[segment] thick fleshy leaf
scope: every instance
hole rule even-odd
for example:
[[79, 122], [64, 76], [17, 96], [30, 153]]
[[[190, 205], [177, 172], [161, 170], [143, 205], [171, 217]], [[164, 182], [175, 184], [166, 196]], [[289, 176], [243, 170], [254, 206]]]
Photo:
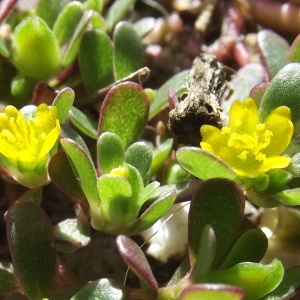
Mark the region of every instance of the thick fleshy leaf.
[[44, 20], [48, 25], [51, 29], [56, 19], [59, 14], [67, 4], [68, 4], [69, 0], [55, 0], [51, 1], [45, 0], [39, 0], [36, 9], [36, 14]]
[[231, 268], [236, 264], [243, 262], [260, 262], [263, 257], [264, 256], [268, 246], [268, 240], [265, 234], [259, 229], [250, 229], [243, 234], [237, 241], [226, 258], [221, 267], [223, 269]]
[[78, 180], [81, 187], [87, 199], [91, 205], [99, 206], [100, 200], [97, 190], [97, 175], [92, 161], [88, 153], [78, 144], [72, 140], [67, 138], [61, 139], [61, 144], [67, 155], [70, 159], [72, 163], [73, 169], [76, 173], [76, 177], [79, 176]]
[[73, 89], [66, 87], [59, 92], [55, 98], [52, 105], [57, 107], [57, 118], [61, 124], [65, 122], [67, 118], [69, 111], [71, 108], [74, 102], [75, 96]]
[[244, 291], [239, 287], [222, 284], [193, 284], [185, 288], [181, 294], [179, 300], [200, 300], [198, 299], [205, 300], [242, 300], [244, 296]]
[[136, 210], [137, 209], [140, 207], [139, 202], [140, 197], [142, 192], [144, 188], [143, 179], [138, 169], [131, 165], [125, 163], [124, 165], [128, 173], [127, 178], [132, 188], [132, 199], [131, 199], [133, 207], [136, 206]]
[[205, 274], [208, 272], [212, 265], [215, 259], [215, 255], [216, 245], [215, 235], [213, 230], [208, 223], [204, 228], [202, 233], [197, 256], [196, 261], [191, 273], [192, 281], [195, 283], [201, 282]]
[[282, 203], [283, 204], [289, 206], [296, 206], [300, 205], [300, 188], [296, 188], [294, 189], [289, 189], [278, 193], [274, 195], [275, 199]]
[[212, 270], [206, 275], [205, 281], [211, 283], [221, 283], [228, 284], [240, 287], [245, 291], [245, 295], [244, 300], [255, 300], [259, 299], [276, 288], [282, 280], [284, 273], [284, 269], [280, 261], [275, 258], [270, 265], [266, 265], [255, 263], [250, 263], [246, 262], [238, 264], [233, 267], [229, 269], [221, 270]]
[[176, 190], [173, 186], [169, 186], [167, 189], [162, 188], [158, 188], [152, 197], [152, 198], [147, 201], [154, 201], [146, 210], [143, 214], [128, 226], [125, 232], [128, 235], [134, 235], [139, 233], [149, 228], [165, 214], [170, 208], [173, 204], [175, 200], [176, 196]]
[[3, 293], [13, 292], [19, 288], [18, 280], [14, 274], [3, 269], [0, 269], [0, 295]]
[[135, 206], [131, 199], [132, 193], [132, 189], [130, 184], [128, 180], [120, 176], [107, 174], [102, 176], [98, 179], [97, 186], [99, 195], [101, 199], [101, 217], [106, 224], [102, 230], [108, 233], [116, 234], [124, 229], [124, 224], [127, 220], [132, 214], [136, 215]]
[[69, 160], [64, 152], [58, 152], [52, 156], [48, 166], [48, 172], [52, 182], [61, 190], [69, 196], [73, 198], [80, 199], [87, 199], [83, 192], [70, 164]]
[[79, 54], [79, 60], [80, 68], [84, 83], [86, 89], [88, 93], [93, 93], [102, 88], [108, 85], [113, 82], [113, 71], [112, 44], [109, 37], [106, 33], [98, 29], [94, 29], [89, 31], [85, 32], [80, 43]]
[[148, 33], [154, 28], [156, 21], [157, 20], [153, 17], [145, 17], [138, 20], [134, 23], [133, 22], [133, 27], [136, 31], [139, 37], [143, 37], [144, 36]]
[[141, 42], [135, 30], [130, 23], [124, 22], [119, 22], [114, 31], [113, 39], [114, 43], [113, 54], [114, 52], [114, 76], [115, 80], [121, 79], [127, 76], [136, 71], [142, 67], [143, 57], [143, 50]]
[[106, 299], [115, 300], [125, 300], [126, 298], [126, 294], [123, 287], [119, 284], [110, 279], [106, 279], [104, 278], [99, 280], [91, 282], [86, 285], [77, 293], [70, 299], [73, 300], [108, 300]]
[[300, 35], [298, 35], [293, 42], [290, 48], [290, 50], [288, 58], [288, 62], [294, 63], [298, 62], [299, 64], [300, 60]]
[[278, 300], [287, 299], [294, 294], [295, 291], [299, 289], [300, 285], [300, 267], [296, 267], [289, 269], [285, 270], [283, 279], [277, 288], [265, 296], [265, 297], [261, 298], [261, 300]]
[[98, 164], [101, 170], [102, 174], [109, 173], [112, 169], [117, 167], [122, 166], [125, 159], [125, 150], [123, 145], [123, 141], [121, 139], [117, 134], [110, 132], [103, 132], [100, 136], [97, 142], [97, 154]]
[[84, 33], [85, 33], [87, 27], [94, 14], [92, 10], [88, 10], [86, 11], [85, 11], [81, 19], [78, 24], [74, 33], [72, 36], [71, 41], [67, 44], [68, 46], [64, 53], [63, 58], [63, 67], [66, 67], [70, 65], [75, 59], [77, 55], [80, 46], [80, 42]]
[[54, 230], [54, 234], [56, 241], [56, 246], [58, 250], [66, 253], [75, 251], [79, 248], [83, 247], [90, 243], [91, 237], [91, 230], [90, 225], [81, 218], [75, 218], [73, 219], [67, 219], [55, 225]]
[[237, 174], [226, 164], [215, 156], [210, 153], [199, 148], [193, 147], [182, 147], [177, 151], [176, 156], [178, 161], [183, 168], [193, 175], [203, 180], [206, 180], [212, 178], [220, 177], [229, 179], [234, 180], [237, 178]]
[[10, 251], [13, 259], [14, 268], [21, 285], [28, 298], [35, 300], [39, 300], [48, 296], [53, 282], [54, 277], [56, 260], [55, 255], [54, 237], [51, 223], [47, 215], [39, 206], [32, 202], [16, 202], [8, 211], [6, 218], [7, 234]]
[[84, 13], [84, 9], [82, 4], [81, 3], [77, 1], [73, 1], [66, 5], [62, 11], [61, 11], [56, 20], [53, 27], [53, 31], [60, 46], [66, 43], [73, 35], [78, 24]]
[[44, 21], [36, 15], [25, 19], [16, 26], [13, 36], [14, 49], [13, 58], [14, 63], [23, 75], [38, 80], [42, 80], [47, 79], [56, 73], [61, 68], [61, 56], [59, 47], [56, 39], [53, 33]]
[[249, 97], [253, 99], [254, 99], [255, 103], [256, 103], [257, 107], [259, 107], [264, 94], [266, 90], [269, 85], [269, 82], [264, 82], [262, 83], [257, 85], [253, 87], [251, 91], [250, 92]]
[[8, 58], [10, 56], [10, 52], [9, 48], [7, 44], [7, 41], [2, 37], [0, 37], [0, 54], [4, 57]]
[[121, 20], [122, 17], [126, 14], [136, 1], [137, 0], [115, 0], [109, 9], [105, 17], [106, 24], [105, 25], [105, 30], [107, 31], [111, 31], [117, 22]]
[[261, 120], [264, 121], [269, 114], [276, 108], [283, 105], [289, 107], [291, 110], [292, 118], [292, 122], [300, 121], [300, 102], [298, 101], [300, 84], [299, 80], [300, 72], [300, 63], [290, 63], [281, 69], [273, 79], [266, 90], [262, 99], [260, 109], [259, 109]]
[[75, 107], [72, 107], [69, 112], [69, 116], [71, 121], [75, 127], [88, 136], [94, 139], [98, 138], [97, 137], [97, 123], [87, 117], [83, 112]]
[[285, 66], [287, 59], [290, 47], [287, 41], [280, 36], [274, 32], [270, 30], [260, 30], [257, 35], [257, 39], [259, 48], [261, 52], [267, 68], [269, 75], [270, 80], [277, 74], [279, 70]]
[[153, 103], [151, 103], [150, 111], [149, 115], [149, 119], [151, 119], [157, 115], [163, 108], [167, 107], [168, 103], [168, 92], [169, 88], [172, 88], [177, 95], [181, 94], [184, 91], [185, 87], [185, 80], [189, 72], [189, 70], [185, 70], [175, 75], [166, 82], [157, 90]]
[[148, 145], [147, 144], [143, 142], [138, 142], [133, 144], [128, 147], [125, 153], [125, 162], [135, 167], [140, 173], [143, 179], [145, 186], [149, 181], [151, 164], [152, 162], [152, 152]]
[[138, 277], [140, 281], [142, 287], [149, 300], [150, 299], [155, 299], [157, 294], [158, 285], [153, 274], [150, 266], [143, 252], [139, 246], [132, 240], [128, 237], [124, 235], [119, 235], [116, 239], [116, 244], [118, 249], [121, 256], [128, 266]]
[[198, 254], [202, 233], [206, 225], [209, 224], [214, 230], [216, 238], [216, 254], [215, 263], [217, 263], [231, 245], [232, 241], [235, 237], [243, 216], [245, 198], [243, 192], [236, 183], [230, 180], [221, 178], [217, 178], [213, 179], [210, 179], [202, 183], [194, 195], [192, 199], [189, 214], [189, 241], [191, 260], [192, 265], [194, 265]]
[[100, 111], [99, 127], [98, 132], [100, 134], [107, 131], [116, 133], [123, 140], [125, 148], [126, 148], [138, 139], [142, 133], [148, 120], [149, 108], [149, 100], [146, 94], [140, 85], [133, 82], [124, 82], [113, 87], [108, 93], [105, 98]]
[[[242, 101], [248, 97], [250, 92], [253, 88], [255, 86], [262, 83], [264, 81], [266, 74], [265, 68], [261, 64], [257, 63], [250, 63], [245, 66], [239, 69], [232, 79], [229, 84], [231, 89], [234, 91], [230, 94], [229, 98], [221, 103], [222, 110], [223, 108], [224, 115], [228, 115], [232, 104], [234, 101], [238, 100]], [[255, 74], [255, 76], [252, 75]]]
[[139, 206], [143, 206], [141, 205], [148, 200], [157, 190], [159, 188], [160, 184], [158, 181], [153, 181], [144, 188], [141, 193], [140, 193], [138, 202]]
[[153, 153], [153, 157], [151, 167], [151, 173], [152, 175], [157, 173], [159, 169], [163, 166], [167, 159], [172, 149], [173, 145], [173, 139], [170, 138], [170, 139], [165, 140], [164, 142], [155, 148], [154, 147]]

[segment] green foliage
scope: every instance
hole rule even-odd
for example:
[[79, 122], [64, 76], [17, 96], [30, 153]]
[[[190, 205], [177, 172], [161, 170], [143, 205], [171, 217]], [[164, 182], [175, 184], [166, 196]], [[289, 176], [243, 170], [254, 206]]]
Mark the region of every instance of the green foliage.
[[54, 237], [51, 223], [47, 215], [39, 206], [32, 202], [16, 202], [9, 210], [6, 218], [6, 222], [8, 233], [8, 240], [14, 262], [14, 265], [18, 279], [24, 291], [29, 298], [35, 300], [41, 299], [48, 296], [52, 287], [55, 270], [55, 258]]
[[[294, 134], [289, 146], [282, 156], [292, 156], [291, 164], [286, 168], [279, 167], [253, 177], [238, 176], [232, 168], [218, 157], [198, 147], [178, 144], [175, 136], [166, 129], [169, 102], [175, 105], [176, 99], [185, 89], [188, 70], [197, 40], [193, 34], [179, 32], [186, 12], [178, 14], [179, 21], [173, 22], [173, 16], [160, 1], [145, 1], [125, 0], [109, 1], [105, 0], [57, 1], [40, 0], [30, 10], [14, 9], [4, 17], [0, 40], [0, 104], [21, 107], [25, 117], [32, 119], [34, 106], [26, 106], [30, 101], [34, 104], [47, 103], [46, 107], [56, 106], [60, 129], [59, 138], [42, 162], [33, 169], [35, 176], [29, 185], [26, 180], [27, 154], [19, 151], [26, 162], [15, 167], [0, 150], [1, 176], [2, 196], [7, 239], [0, 263], [0, 297], [11, 299], [93, 300], [98, 299], [218, 300], [287, 299], [300, 287], [300, 272], [298, 266], [284, 271], [283, 264], [276, 259], [265, 265], [260, 262], [274, 241], [282, 247], [299, 247], [299, 211], [285, 206], [300, 206], [300, 181], [299, 142], [300, 124], [299, 87], [300, 37], [296, 37], [290, 48], [286, 40], [271, 30], [261, 30], [256, 34], [257, 48], [262, 56], [259, 63], [243, 63], [243, 52], [239, 52], [240, 40], [235, 43], [233, 61], [235, 67], [243, 64], [228, 84], [232, 93], [224, 94], [220, 104], [225, 122], [233, 103], [251, 96], [259, 108], [262, 123], [278, 106], [287, 106], [291, 109]], [[189, 201], [187, 254], [166, 287], [157, 281], [142, 248], [128, 236], [136, 235], [150, 228], [171, 210], [174, 202]], [[56, 265], [57, 250], [67, 255], [88, 245], [92, 238], [93, 229], [114, 237], [120, 256], [140, 281], [140, 288], [132, 289], [113, 280], [104, 278], [92, 281], [79, 280], [66, 266], [62, 258]], [[183, 67], [170, 66], [173, 76], [159, 86], [154, 82], [147, 83], [139, 70], [145, 62], [155, 67], [153, 74], [160, 81], [160, 59], [172, 53], [173, 42], [179, 38], [184, 45], [177, 53], [186, 55]], [[273, 230], [270, 244], [263, 231], [245, 216], [245, 201], [251, 201], [259, 208], [280, 206], [278, 213], [266, 227]], [[19, 119], [12, 131], [6, 130], [12, 121], [1, 113], [0, 134], [12, 147], [26, 136], [34, 136], [33, 130], [26, 130]], [[73, 214], [65, 216], [57, 221], [55, 213], [51, 215], [56, 198], [74, 210]], [[156, 16], [139, 18], [139, 9], [145, 5], [152, 6]], [[254, 154], [268, 146], [248, 142]], [[45, 128], [39, 128], [36, 139], [44, 139]], [[25, 185], [12, 193], [12, 183]], [[3, 258], [10, 255], [12, 262], [8, 268]], [[176, 96], [167, 96], [170, 88], [174, 90]], [[54, 203], [46, 203], [52, 196]], [[35, 186], [42, 177], [42, 184]], [[176, 219], [176, 212], [170, 218]], [[156, 234], [163, 232], [161, 227]]]
[[34, 17], [30, 17], [21, 22], [15, 29], [13, 36], [14, 40], [14, 44], [13, 61], [23, 75], [27, 76], [34, 79], [39, 80], [47, 79], [55, 74], [61, 68], [61, 55], [57, 41], [53, 33], [44, 21], [36, 16]]

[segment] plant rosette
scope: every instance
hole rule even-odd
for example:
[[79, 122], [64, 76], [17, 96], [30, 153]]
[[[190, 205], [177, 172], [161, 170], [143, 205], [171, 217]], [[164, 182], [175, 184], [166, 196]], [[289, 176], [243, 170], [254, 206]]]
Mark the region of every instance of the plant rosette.
[[[94, 228], [109, 234], [124, 234], [131, 235], [136, 234], [147, 229], [163, 216], [171, 208], [176, 196], [176, 190], [174, 186], [169, 186], [159, 187], [159, 182], [155, 181], [149, 183], [151, 171], [152, 155], [151, 149], [143, 142], [137, 142], [132, 144], [125, 150], [123, 141], [117, 134], [110, 132], [104, 132], [99, 137], [97, 143], [97, 153], [98, 165], [101, 172], [101, 176], [98, 176], [92, 160], [87, 148], [83, 143], [79, 144], [69, 138], [61, 138], [61, 144], [70, 160], [83, 192], [90, 205], [91, 223]], [[140, 212], [143, 206], [143, 213]]]

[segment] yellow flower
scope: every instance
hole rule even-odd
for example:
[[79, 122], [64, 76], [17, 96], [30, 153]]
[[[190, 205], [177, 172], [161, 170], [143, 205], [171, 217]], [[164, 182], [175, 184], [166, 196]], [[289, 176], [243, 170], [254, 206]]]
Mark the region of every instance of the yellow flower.
[[[3, 112], [0, 112], [0, 149], [1, 157], [0, 162], [7, 171], [20, 183], [30, 187], [45, 181], [41, 176], [45, 177], [45, 174], [40, 174], [46, 172], [46, 164], [48, 160], [48, 154], [55, 144], [60, 132], [60, 124], [56, 117], [57, 111], [55, 106], [49, 108], [46, 104], [42, 104], [37, 107], [32, 105], [26, 106], [23, 109], [19, 110], [12, 106], [7, 106]], [[34, 182], [37, 178], [40, 179], [36, 184]]]
[[257, 107], [253, 99], [249, 98], [243, 102], [239, 101], [234, 102], [229, 113], [229, 126], [225, 126], [221, 130], [211, 125], [203, 125], [201, 128], [202, 141], [200, 145], [203, 149], [214, 154], [228, 164], [238, 175], [250, 178], [256, 177], [264, 174], [274, 168], [286, 168], [290, 162], [290, 158], [281, 155], [289, 144], [293, 133], [293, 124], [291, 121], [291, 113], [289, 108], [285, 106], [281, 106], [272, 111], [263, 124], [260, 121]]
[[113, 168], [110, 172], [110, 174], [120, 176], [126, 179], [128, 179], [128, 175], [124, 167], [120, 166], [117, 168]]

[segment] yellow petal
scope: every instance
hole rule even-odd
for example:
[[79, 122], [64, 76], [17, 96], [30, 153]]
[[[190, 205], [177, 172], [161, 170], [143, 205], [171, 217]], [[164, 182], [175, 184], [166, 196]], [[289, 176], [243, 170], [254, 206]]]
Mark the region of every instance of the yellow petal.
[[265, 123], [266, 128], [272, 132], [272, 137], [268, 146], [264, 150], [263, 152], [270, 156], [278, 155], [284, 152], [291, 140], [293, 132], [293, 124], [291, 121], [291, 113], [289, 108], [285, 106], [280, 106], [271, 112], [271, 114], [266, 118]]
[[232, 130], [234, 132], [246, 134], [250, 134], [255, 130], [255, 126], [259, 123], [259, 116], [257, 107], [255, 101], [251, 98], [247, 98], [244, 102], [238, 101], [236, 101], [232, 104], [229, 115], [229, 126]]

